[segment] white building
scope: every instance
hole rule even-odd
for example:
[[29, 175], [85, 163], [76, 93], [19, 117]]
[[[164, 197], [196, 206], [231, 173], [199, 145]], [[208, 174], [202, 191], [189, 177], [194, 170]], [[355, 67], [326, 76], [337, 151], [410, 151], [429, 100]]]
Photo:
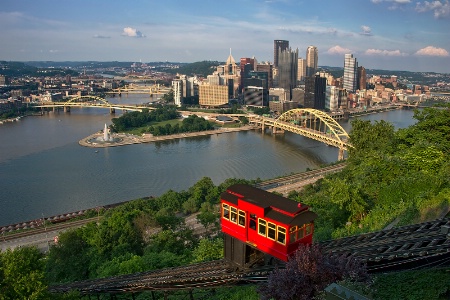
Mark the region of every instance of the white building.
[[344, 73], [343, 88], [347, 90], [349, 92], [353, 93], [356, 91], [357, 85], [357, 74], [358, 64], [356, 58], [353, 57], [353, 54], [345, 54], [344, 67]]
[[326, 91], [325, 105], [325, 109], [329, 110], [330, 111], [337, 111], [339, 108], [339, 88], [335, 86], [327, 86]]

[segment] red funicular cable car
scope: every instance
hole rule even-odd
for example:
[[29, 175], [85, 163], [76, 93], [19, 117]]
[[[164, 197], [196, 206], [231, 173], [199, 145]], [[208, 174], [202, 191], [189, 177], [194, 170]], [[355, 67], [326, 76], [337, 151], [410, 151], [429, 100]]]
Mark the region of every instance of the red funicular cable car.
[[298, 249], [300, 243], [311, 244], [314, 228], [313, 221], [317, 216], [314, 212], [310, 211], [308, 206], [281, 196], [244, 184], [237, 184], [229, 187], [226, 192], [221, 194], [221, 222], [225, 246], [225, 258], [243, 267], [249, 266], [264, 258], [267, 264], [275, 258], [282, 261], [287, 261], [289, 256]]

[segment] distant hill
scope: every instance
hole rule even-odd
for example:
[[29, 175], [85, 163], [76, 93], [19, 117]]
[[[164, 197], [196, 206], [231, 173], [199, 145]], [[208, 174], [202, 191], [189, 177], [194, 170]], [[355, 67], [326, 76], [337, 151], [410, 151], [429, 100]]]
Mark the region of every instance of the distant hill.
[[22, 62], [4, 61], [0, 61], [0, 75], [5, 75], [10, 77], [31, 76], [51, 76], [76, 75], [79, 73], [69, 69], [54, 68], [46, 67], [38, 67]]
[[212, 74], [215, 70], [217, 66], [224, 64], [224, 62], [212, 61], [202, 61], [198, 62], [190, 63], [182, 65], [178, 68], [174, 69], [166, 69], [165, 71], [172, 74], [176, 74], [177, 73], [186, 75], [190, 76], [194, 76], [194, 75], [206, 77], [208, 75]]
[[[366, 75], [385, 76], [389, 76], [396, 75], [400, 81], [413, 84], [420, 84], [429, 85], [434, 84], [441, 81], [446, 81], [448, 82], [450, 78], [450, 74], [446, 74], [431, 72], [414, 72], [408, 71], [390, 70], [370, 69], [366, 69]], [[331, 74], [336, 78], [342, 77], [344, 73], [344, 67], [319, 66], [319, 70], [327, 72]], [[448, 80], [444, 80], [445, 77]]]

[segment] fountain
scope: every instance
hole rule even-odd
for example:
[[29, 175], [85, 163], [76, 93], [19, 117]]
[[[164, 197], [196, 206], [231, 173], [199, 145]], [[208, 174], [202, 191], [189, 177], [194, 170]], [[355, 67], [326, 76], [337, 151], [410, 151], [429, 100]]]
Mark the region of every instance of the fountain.
[[93, 145], [98, 144], [111, 144], [119, 142], [122, 140], [121, 138], [113, 137], [113, 135], [110, 131], [106, 124], [105, 122], [105, 124], [102, 136], [100, 136], [87, 140], [87, 142], [93, 144]]

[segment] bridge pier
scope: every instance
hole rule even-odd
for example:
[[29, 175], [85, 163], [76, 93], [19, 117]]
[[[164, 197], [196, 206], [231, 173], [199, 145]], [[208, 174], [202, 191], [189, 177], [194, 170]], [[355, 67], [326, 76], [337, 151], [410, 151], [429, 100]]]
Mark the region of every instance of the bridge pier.
[[70, 106], [64, 106], [64, 112], [70, 112]]
[[115, 114], [115, 108], [110, 108], [110, 114]]
[[272, 133], [275, 134], [284, 134], [285, 131], [282, 129], [278, 128], [274, 126], [272, 128]]
[[338, 156], [338, 161], [340, 161], [344, 160], [344, 149], [340, 148], [339, 147]]

